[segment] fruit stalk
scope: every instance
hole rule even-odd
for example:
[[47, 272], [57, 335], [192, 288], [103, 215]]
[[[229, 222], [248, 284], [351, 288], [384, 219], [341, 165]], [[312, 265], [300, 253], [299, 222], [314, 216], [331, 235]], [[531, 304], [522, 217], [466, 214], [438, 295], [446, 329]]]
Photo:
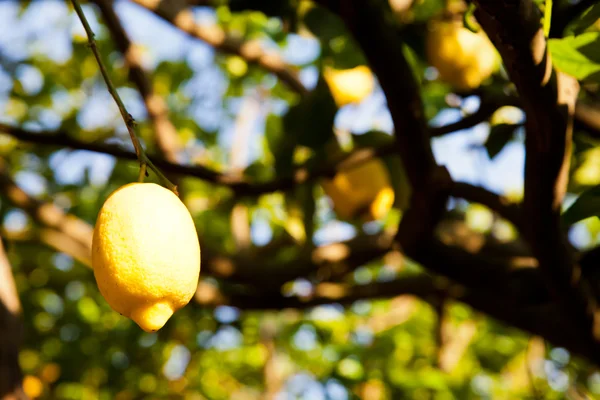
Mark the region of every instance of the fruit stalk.
[[135, 131], [135, 120], [128, 112], [108, 74], [108, 73], [101, 59], [95, 39], [95, 35], [92, 30], [83, 12], [78, 0], [70, 0], [83, 26], [87, 36], [89, 45], [99, 67], [102, 76], [107, 86], [109, 92], [113, 98], [118, 108], [127, 128], [133, 145], [140, 164], [140, 173], [139, 178], [143, 180], [146, 172], [146, 166], [150, 168], [164, 183], [164, 184], [178, 196], [177, 188], [151, 161], [143, 148]]
[[147, 166], [145, 163], [141, 163], [138, 177], [138, 182], [143, 183], [145, 178], [147, 174]]

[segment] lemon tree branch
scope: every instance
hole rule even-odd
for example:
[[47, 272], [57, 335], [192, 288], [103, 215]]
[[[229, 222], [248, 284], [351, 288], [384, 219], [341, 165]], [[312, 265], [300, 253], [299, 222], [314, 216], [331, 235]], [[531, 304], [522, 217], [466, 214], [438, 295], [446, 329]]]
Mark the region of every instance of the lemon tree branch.
[[[87, 262], [91, 253], [92, 236], [93, 230], [91, 225], [73, 215], [66, 213], [58, 207], [51, 203], [40, 201], [30, 196], [15, 183], [9, 174], [8, 169], [4, 160], [0, 158], [0, 191], [9, 202], [25, 211], [32, 219], [44, 227], [49, 228], [61, 233], [66, 238], [73, 243], [73, 246], [83, 250], [88, 255]], [[86, 265], [90, 266], [91, 264], [84, 261]]]
[[[277, 292], [227, 293], [206, 282], [201, 283], [196, 299], [202, 306], [215, 307], [221, 305], [235, 306], [243, 310], [261, 310], [304, 309], [324, 304], [337, 304], [348, 305], [358, 300], [387, 298], [406, 295], [416, 296], [426, 301], [442, 297], [465, 303], [499, 320], [529, 332], [543, 337], [558, 346], [562, 346], [584, 357], [589, 357], [590, 342], [583, 341], [571, 330], [563, 328], [567, 319], [558, 305], [548, 300], [547, 295], [538, 302], [532, 297], [527, 298], [531, 290], [545, 289], [541, 280], [536, 280], [536, 270], [529, 269], [531, 279], [523, 279], [523, 275], [515, 274], [511, 279], [503, 279], [504, 289], [494, 291], [476, 286], [470, 287], [426, 274], [410, 275], [398, 278], [389, 282], [377, 282], [369, 284], [352, 286], [344, 284], [319, 283], [314, 286], [311, 295], [302, 298], [286, 297]], [[443, 265], [448, 259], [437, 261]], [[528, 286], [532, 281], [535, 286]]]
[[[325, 177], [332, 177], [342, 167], [347, 168], [358, 165], [374, 158], [392, 154], [395, 149], [390, 146], [378, 148], [362, 148], [345, 156], [337, 163], [321, 166], [315, 169], [310, 169], [306, 166], [298, 166], [293, 175], [265, 182], [251, 182], [237, 175], [221, 173], [199, 165], [185, 165], [173, 163], [158, 157], [148, 155], [155, 165], [170, 173], [195, 177], [220, 186], [228, 187], [238, 196], [255, 196], [278, 191], [286, 191], [290, 190], [299, 184]], [[81, 141], [74, 138], [64, 131], [33, 131], [22, 128], [0, 123], [0, 132], [10, 135], [18, 140], [45, 145], [85, 150], [112, 155], [122, 159], [137, 160], [136, 154], [116, 145]], [[450, 189], [450, 194], [455, 197], [463, 198], [469, 201], [484, 204], [504, 218], [512, 222], [516, 225], [517, 215], [516, 205], [510, 204], [499, 196], [482, 188], [460, 182], [453, 185]]]
[[[307, 164], [298, 166], [292, 175], [265, 182], [251, 182], [237, 174], [221, 173], [209, 168], [199, 165], [186, 165], [175, 163], [153, 155], [147, 155], [153, 164], [170, 173], [195, 177], [220, 186], [228, 187], [238, 196], [254, 196], [279, 191], [287, 191], [299, 184], [323, 177], [332, 177], [342, 165], [346, 168], [353, 166], [357, 166], [374, 158], [393, 153], [393, 148], [388, 146], [379, 148], [364, 148], [346, 155], [338, 162], [321, 166], [315, 169], [310, 169]], [[94, 142], [87, 142], [73, 138], [68, 131], [63, 130], [45, 131], [36, 131], [0, 122], [0, 133], [9, 135], [21, 141], [50, 146], [66, 147], [108, 154], [122, 159], [137, 160], [136, 154], [118, 145]]]
[[410, 65], [405, 56], [402, 48], [404, 44], [397, 34], [395, 26], [386, 17], [381, 3], [357, 0], [346, 1], [336, 0], [322, 0], [320, 3], [340, 15], [361, 48], [372, 70], [381, 84], [394, 125], [395, 151], [401, 158], [413, 191], [410, 206], [404, 215], [398, 229], [397, 240], [399, 247], [409, 256], [418, 261], [421, 253], [433, 235], [436, 226], [443, 215], [452, 181], [448, 171], [436, 164], [430, 144], [431, 133], [427, 125], [419, 86]]
[[436, 166], [429, 140], [430, 135], [424, 115], [423, 105], [418, 85], [408, 62], [402, 53], [402, 42], [398, 37], [394, 26], [386, 20], [380, 7], [373, 2], [353, 1], [331, 1], [325, 2], [332, 10], [340, 15], [359, 44], [382, 87], [394, 123], [396, 142], [396, 150], [401, 156], [412, 186], [417, 191], [427, 185], [428, 178], [433, 175]]
[[[239, 257], [222, 255], [202, 243], [202, 255], [203, 275], [225, 278], [231, 281], [264, 285], [278, 285], [325, 267], [329, 264], [337, 264], [348, 263], [348, 270], [358, 267], [359, 263], [365, 263], [383, 255], [389, 250], [389, 242], [382, 242], [380, 238], [361, 237], [345, 242], [322, 246], [313, 252], [282, 265], [273, 261], [272, 254], [262, 254], [258, 257]], [[10, 203], [24, 211], [44, 229], [22, 239], [37, 239], [50, 247], [70, 255], [91, 268], [90, 259], [93, 229], [91, 225], [74, 215], [66, 213], [52, 203], [38, 200], [30, 196], [17, 185], [11, 177], [4, 160], [0, 159], [0, 193]], [[267, 272], [271, 276], [271, 280], [263, 279]], [[340, 246], [348, 250], [344, 252], [339, 252]], [[265, 273], [260, 273], [261, 267]]]
[[522, 224], [521, 207], [519, 204], [512, 202], [505, 197], [489, 191], [481, 187], [461, 182], [454, 182], [451, 189], [450, 194], [455, 197], [465, 199], [471, 202], [483, 204], [500, 215], [519, 229], [522, 229]]
[[[301, 256], [285, 265], [267, 261], [272, 256], [268, 254], [261, 254], [259, 258], [251, 257], [237, 258], [217, 254], [207, 246], [203, 246], [202, 261], [209, 275], [241, 282], [251, 282], [253, 277], [262, 280], [263, 274], [257, 273], [257, 268], [266, 268], [273, 280], [281, 283], [319, 271], [322, 276], [329, 265], [338, 265], [347, 263], [346, 271], [350, 272], [355, 268], [381, 256], [392, 250], [393, 237], [386, 234], [375, 235], [359, 236], [348, 241], [329, 244], [318, 247], [303, 257]], [[0, 161], [0, 192], [9, 202], [23, 210], [42, 226], [61, 233], [90, 253], [93, 227], [74, 215], [66, 213], [52, 203], [40, 201], [28, 195], [11, 179], [4, 161]], [[504, 264], [498, 264], [493, 268], [485, 270], [480, 267], [469, 269], [475, 264], [467, 262], [469, 256], [463, 253], [453, 253], [455, 258], [460, 254], [466, 261], [451, 268], [435, 270], [439, 273], [447, 275], [459, 281], [480, 280], [483, 274], [488, 277], [509, 267]], [[431, 254], [441, 251], [448, 246], [437, 241]], [[65, 251], [59, 247], [58, 251]]]
[[587, 133], [596, 138], [600, 136], [600, 104], [579, 100], [576, 105], [574, 117], [575, 119], [574, 128], [578, 130], [582, 130]]
[[581, 278], [581, 271], [574, 258], [560, 225], [560, 216], [562, 201], [567, 187], [572, 141], [572, 132], [576, 101], [579, 88], [575, 79], [554, 70], [548, 53], [545, 35], [541, 23], [541, 14], [536, 4], [531, 0], [506, 1], [488, 0], [476, 0], [477, 7], [476, 16], [484, 29], [501, 54], [511, 79], [519, 93], [526, 119], [526, 133], [525, 148], [526, 152], [524, 210], [525, 236], [540, 264], [540, 268], [553, 294], [571, 317], [575, 328], [581, 337], [593, 343], [591, 358], [600, 361], [600, 321], [595, 300], [586, 281]]
[[295, 70], [284, 62], [278, 54], [265, 52], [257, 42], [245, 42], [227, 35], [223, 29], [217, 25], [200, 25], [195, 22], [192, 12], [185, 0], [160, 1], [148, 0], [131, 0], [137, 4], [151, 11], [156, 15], [175, 26], [189, 35], [203, 41], [219, 51], [228, 54], [234, 54], [239, 56], [249, 63], [257, 65], [275, 75], [291, 89], [301, 95], [306, 95], [308, 91], [299, 79]]
[[479, 124], [488, 120], [500, 107], [510, 105], [517, 105], [518, 103], [516, 99], [510, 96], [505, 96], [497, 98], [488, 98], [481, 94], [481, 103], [478, 109], [473, 113], [465, 116], [456, 122], [437, 127], [430, 127], [431, 137], [436, 137], [448, 135], [462, 130], [471, 128]]
[[139, 161], [141, 166], [147, 164], [167, 186], [171, 190], [177, 194], [177, 188], [152, 162], [146, 154], [139, 140], [135, 131], [135, 122], [132, 116], [127, 112], [126, 108], [119, 95], [110, 78], [99, 53], [93, 32], [78, 1], [79, 0], [71, 0], [74, 8], [85, 30], [91, 50], [96, 60], [103, 78], [111, 95], [116, 103], [128, 131]]
[[[456, 283], [428, 275], [406, 276], [390, 282], [379, 282], [362, 286], [351, 286], [329, 282], [316, 285], [314, 294], [308, 298], [284, 297], [278, 287], [266, 288], [250, 281], [250, 275], [244, 276], [226, 273], [236, 269], [236, 260], [203, 249], [203, 265], [208, 275], [218, 277], [226, 282], [233, 278], [242, 278], [241, 285], [242, 289], [230, 289], [228, 285], [210, 290], [210, 284], [204, 281], [199, 286], [195, 300], [202, 305], [211, 306], [225, 304], [245, 309], [264, 309], [305, 308], [328, 303], [349, 304], [359, 299], [385, 298], [406, 294], [422, 297], [425, 301], [440, 295], [463, 302], [495, 318], [544, 337], [553, 342], [583, 356], [589, 356], [589, 342], [581, 339], [572, 330], [564, 329], [565, 319], [560, 309], [552, 302], [537, 268], [517, 268], [509, 262], [496, 260], [483, 254], [477, 255], [456, 246], [450, 246], [434, 240], [430, 245], [427, 258], [422, 258], [421, 262], [431, 271], [446, 276]], [[91, 243], [91, 226], [73, 215], [65, 213], [53, 204], [31, 198], [13, 182], [2, 161], [0, 165], [0, 194], [11, 203], [25, 211], [44, 228], [39, 232], [53, 233], [42, 242], [60, 251], [71, 251], [68, 239], [82, 248], [89, 255]], [[339, 253], [340, 248], [346, 247], [351, 249], [349, 259], [366, 259], [356, 253], [360, 248], [358, 242], [328, 244], [309, 258], [296, 260], [299, 267], [303, 264], [311, 271], [322, 267], [311, 263], [320, 256], [324, 263], [339, 263], [345, 260], [344, 254]], [[365, 257], [378, 257], [387, 251], [384, 242], [379, 250], [363, 247]], [[265, 263], [269, 256], [254, 260], [243, 260], [251, 272]], [[278, 270], [288, 271], [287, 265], [278, 265]], [[257, 274], [263, 282], [265, 274]], [[236, 282], [235, 288], [240, 288], [240, 282]], [[25, 240], [37, 240], [34, 236]], [[294, 279], [288, 275], [285, 279]]]
[[19, 351], [20, 343], [22, 339], [23, 329], [21, 318], [22, 310], [14, 280], [11, 266], [4, 247], [0, 240], [0, 328], [0, 372], [0, 398], [7, 399], [25, 400], [27, 397], [23, 391], [21, 383], [22, 377], [22, 373], [19, 364]]

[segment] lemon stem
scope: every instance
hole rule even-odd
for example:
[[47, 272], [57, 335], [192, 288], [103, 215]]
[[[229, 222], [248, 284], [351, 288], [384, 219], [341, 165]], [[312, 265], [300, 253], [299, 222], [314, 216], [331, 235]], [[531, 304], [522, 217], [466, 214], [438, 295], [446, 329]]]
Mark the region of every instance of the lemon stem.
[[478, 33], [479, 31], [479, 27], [474, 23], [473, 18], [476, 7], [474, 3], [470, 3], [467, 9], [467, 10], [463, 15], [463, 22], [465, 27], [469, 30], [474, 33]]
[[147, 173], [147, 164], [142, 162], [140, 165], [140, 168], [138, 178], [138, 182], [143, 183]]
[[101, 59], [95, 39], [95, 35], [92, 30], [83, 12], [78, 0], [71, 0], [74, 8], [84, 28], [88, 38], [89, 46], [96, 60], [103, 78], [107, 86], [108, 90], [115, 102], [125, 123], [137, 156], [140, 163], [140, 179], [145, 175], [147, 166], [163, 181], [166, 186], [176, 194], [178, 195], [177, 188], [151, 161], [144, 150], [135, 131], [135, 120], [127, 111], [125, 106], [112, 82], [104, 65]]

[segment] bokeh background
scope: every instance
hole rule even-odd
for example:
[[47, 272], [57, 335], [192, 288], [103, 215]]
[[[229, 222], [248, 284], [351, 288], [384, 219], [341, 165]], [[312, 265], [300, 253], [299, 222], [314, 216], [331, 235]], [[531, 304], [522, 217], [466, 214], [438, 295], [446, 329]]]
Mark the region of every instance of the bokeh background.
[[[544, 340], [494, 320], [458, 302], [406, 295], [278, 310], [244, 310], [244, 304], [202, 305], [202, 287], [208, 292], [236, 287], [223, 278], [203, 274], [198, 298], [177, 313], [158, 333], [144, 333], [132, 322], [111, 310], [100, 294], [83, 255], [61, 239], [53, 238], [36, 216], [5, 192], [0, 194], [0, 217], [2, 234], [23, 309], [24, 332], [18, 360], [25, 377], [24, 390], [32, 397], [48, 399], [127, 399], [152, 398], [219, 399], [526, 399], [593, 398], [600, 395], [600, 375], [593, 366]], [[287, 139], [283, 127], [308, 125], [312, 115], [303, 115], [291, 122], [284, 117], [300, 96], [270, 71], [192, 37], [147, 9], [129, 1], [115, 1], [114, 8], [151, 83], [151, 90], [162, 100], [178, 140], [179, 152], [166, 155], [155, 137], [156, 123], [149, 114], [144, 99], [129, 77], [122, 54], [95, 4], [83, 4], [111, 77], [135, 121], [147, 151], [181, 164], [198, 165], [256, 181], [270, 181], [285, 173], [286, 157], [299, 164], [317, 153], [306, 144], [283, 156]], [[65, 1], [0, 1], [0, 123], [46, 134], [59, 131], [78, 143], [108, 143], [133, 152], [127, 131], [101, 77], [79, 20]], [[403, 212], [394, 208], [384, 219], [367, 223], [339, 220], [319, 184], [302, 186], [298, 190], [241, 197], [227, 188], [198, 178], [170, 174], [178, 182], [182, 196], [197, 225], [203, 253], [248, 259], [248, 281], [268, 283], [279, 267], [298, 257], [306, 246], [324, 246], [394, 230]], [[278, 54], [309, 91], [316, 87], [325, 64], [345, 69], [366, 63], [362, 53], [339, 20], [305, 0], [288, 2], [270, 1], [264, 10], [246, 10], [247, 0], [192, 6], [194, 22], [201, 26], [218, 27], [229, 36], [258, 41], [264, 50]], [[14, 138], [0, 127], [2, 170], [33, 201], [41, 201], [93, 225], [101, 204], [114, 189], [137, 178], [138, 163], [114, 155]], [[516, 106], [500, 109], [502, 119], [515, 127], [499, 141], [490, 140], [490, 121], [431, 140], [437, 162], [446, 166], [455, 180], [475, 184], [518, 201], [522, 196], [524, 157], [522, 113]], [[479, 92], [459, 93], [437, 79], [437, 73], [423, 58], [422, 44], [429, 19], [443, 10], [443, 0], [396, 1], [389, 1], [399, 27], [410, 26], [410, 48], [431, 126], [445, 126], [477, 111], [481, 102]], [[346, 105], [335, 112], [334, 138], [348, 149], [372, 130], [392, 134], [393, 126], [381, 88], [377, 86], [361, 103]], [[447, 210], [456, 214], [463, 229], [506, 242], [517, 240], [516, 228], [481, 205], [452, 198]], [[396, 251], [360, 265], [339, 280], [354, 285], [388, 282], [402, 276], [420, 273], [422, 268]], [[585, 137], [577, 149], [566, 207], [582, 189], [600, 183], [600, 155], [593, 138]], [[580, 250], [598, 244], [600, 225], [596, 217], [573, 225], [568, 237]], [[313, 278], [298, 278], [284, 284], [284, 296], [309, 296], [317, 286]], [[508, 82], [503, 70], [485, 83], [487, 90], [502, 91]]]

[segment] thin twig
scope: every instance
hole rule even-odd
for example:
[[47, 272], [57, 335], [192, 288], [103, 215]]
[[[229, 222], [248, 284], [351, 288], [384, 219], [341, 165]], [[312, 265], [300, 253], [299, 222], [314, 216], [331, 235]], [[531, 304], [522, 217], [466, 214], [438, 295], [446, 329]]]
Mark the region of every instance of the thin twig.
[[[310, 167], [308, 162], [297, 166], [293, 173], [287, 176], [263, 182], [253, 182], [238, 174], [224, 173], [199, 165], [186, 165], [174, 163], [153, 155], [147, 155], [153, 163], [169, 173], [180, 175], [192, 176], [220, 186], [226, 187], [233, 191], [237, 196], [255, 196], [278, 191], [287, 191], [300, 184], [323, 177], [331, 179], [340, 169], [353, 168], [374, 158], [386, 156], [393, 152], [393, 146], [375, 148], [362, 148], [345, 155], [336, 163], [327, 163], [314, 168]], [[136, 160], [136, 154], [117, 145], [97, 142], [87, 142], [76, 139], [67, 131], [62, 129], [57, 130], [39, 131], [30, 130], [8, 124], [0, 123], [0, 133], [9, 135], [21, 141], [51, 146], [65, 147], [109, 154], [121, 159]]]
[[155, 166], [146, 154], [135, 132], [135, 121], [131, 115], [127, 112], [126, 108], [110, 78], [100, 56], [95, 39], [95, 36], [82, 10], [78, 0], [71, 0], [74, 8], [86, 32], [91, 50], [95, 57], [101, 73], [109, 91], [115, 102], [125, 123], [140, 163], [140, 169], [145, 169], [144, 165], [146, 165], [155, 172], [157, 176], [161, 179], [170, 190], [177, 194], [177, 187], [161, 172], [159, 168]]
[[[157, 146], [165, 159], [177, 163], [182, 151], [182, 147], [175, 127], [169, 118], [169, 110], [165, 100], [154, 92], [150, 74], [143, 68], [139, 54], [135, 50], [135, 45], [130, 39], [114, 8], [114, 0], [94, 0], [112, 37], [117, 48], [122, 54], [129, 70], [129, 78], [137, 88], [142, 98], [150, 120], [153, 126]], [[172, 181], [177, 185], [177, 180]]]
[[468, 129], [486, 121], [502, 106], [507, 105], [505, 101], [482, 101], [481, 105], [477, 111], [471, 114], [465, 116], [460, 120], [456, 122], [436, 127], [430, 127], [430, 136], [435, 137], [444, 136], [453, 133], [459, 132], [465, 129]]
[[[362, 148], [346, 155], [337, 162], [328, 163], [313, 169], [306, 164], [298, 166], [291, 176], [283, 177], [264, 182], [253, 182], [238, 174], [222, 173], [200, 165], [188, 165], [176, 164], [155, 156], [149, 156], [153, 162], [165, 171], [174, 174], [195, 177], [216, 185], [229, 188], [237, 196], [257, 196], [278, 191], [285, 192], [290, 190], [300, 184], [315, 180], [334, 176], [338, 170], [355, 167], [374, 158], [388, 156], [395, 150], [391, 145], [377, 148]], [[0, 123], [0, 133], [9, 135], [21, 141], [45, 145], [72, 148], [108, 154], [121, 159], [136, 160], [136, 154], [117, 145], [81, 141], [72, 137], [68, 132], [63, 130], [47, 131], [34, 131], [6, 124]], [[456, 181], [450, 189], [450, 194], [455, 197], [463, 198], [469, 201], [483, 204], [495, 211], [504, 218], [519, 226], [519, 205], [512, 204], [500, 196], [485, 189], [462, 183]]]
[[[315, 271], [320, 263], [312, 255], [306, 260], [299, 258], [276, 268], [263, 260], [239, 260], [247, 263], [243, 266], [235, 263], [233, 259], [223, 255], [202, 253], [202, 265], [207, 267], [212, 276], [233, 281], [237, 275], [244, 284], [241, 290], [223, 291], [203, 281], [200, 285], [196, 297], [196, 302], [207, 307], [226, 304], [245, 309], [274, 309], [295, 308], [304, 309], [321, 304], [339, 303], [348, 304], [360, 299], [385, 298], [408, 294], [426, 299], [443, 294], [469, 305], [500, 320], [545, 338], [556, 345], [589, 358], [589, 342], [583, 341], [573, 330], [563, 329], [567, 321], [559, 308], [540, 292], [544, 286], [536, 268], [511, 270], [505, 267], [505, 273], [500, 272], [492, 258], [484, 255], [478, 256], [463, 250], [448, 247], [446, 251], [434, 251], [426, 266], [431, 270], [447, 275], [452, 274], [459, 286], [441, 278], [435, 278], [427, 274], [407, 275], [392, 281], [353, 286], [331, 283], [317, 286], [313, 297], [304, 299], [282, 296], [279, 290], [265, 290], [265, 275], [271, 279], [274, 273], [286, 274], [297, 267], [293, 264], [304, 266], [313, 261], [308, 271]], [[54, 236], [41, 241], [51, 247], [71, 255], [83, 262], [70, 248], [76, 244], [88, 255], [91, 247], [92, 227], [72, 214], [67, 214], [51, 203], [43, 202], [29, 196], [14, 183], [0, 158], [0, 192], [2, 199], [25, 211], [36, 223], [42, 226], [41, 232], [50, 231]], [[336, 258], [340, 248], [352, 249], [346, 259], [353, 261], [364, 259], [353, 251], [361, 246], [354, 239], [350, 241], [325, 245], [332, 251], [324, 252], [331, 257], [323, 262], [337, 263]], [[256, 266], [267, 266], [269, 273], [257, 273]], [[532, 308], [530, 303], [533, 299], [538, 306]], [[258, 276], [260, 282], [250, 281]], [[480, 287], [484, 281], [491, 284]]]
[[450, 190], [451, 196], [482, 204], [486, 206], [514, 225], [519, 229], [523, 228], [521, 213], [522, 213], [520, 205], [511, 201], [506, 197], [487, 190], [481, 187], [462, 182], [454, 182]]
[[146, 170], [147, 164], [145, 163], [141, 163], [138, 178], [138, 182], [143, 183], [147, 173]]
[[245, 41], [229, 36], [219, 25], [201, 25], [196, 23], [191, 9], [185, 2], [173, 1], [133, 0], [133, 2], [151, 11], [158, 16], [189, 35], [205, 42], [218, 51], [227, 54], [234, 54], [244, 59], [247, 63], [257, 65], [276, 76], [291, 89], [302, 96], [306, 96], [309, 92], [300, 80], [296, 69], [284, 62], [279, 54], [264, 51], [256, 41]]

